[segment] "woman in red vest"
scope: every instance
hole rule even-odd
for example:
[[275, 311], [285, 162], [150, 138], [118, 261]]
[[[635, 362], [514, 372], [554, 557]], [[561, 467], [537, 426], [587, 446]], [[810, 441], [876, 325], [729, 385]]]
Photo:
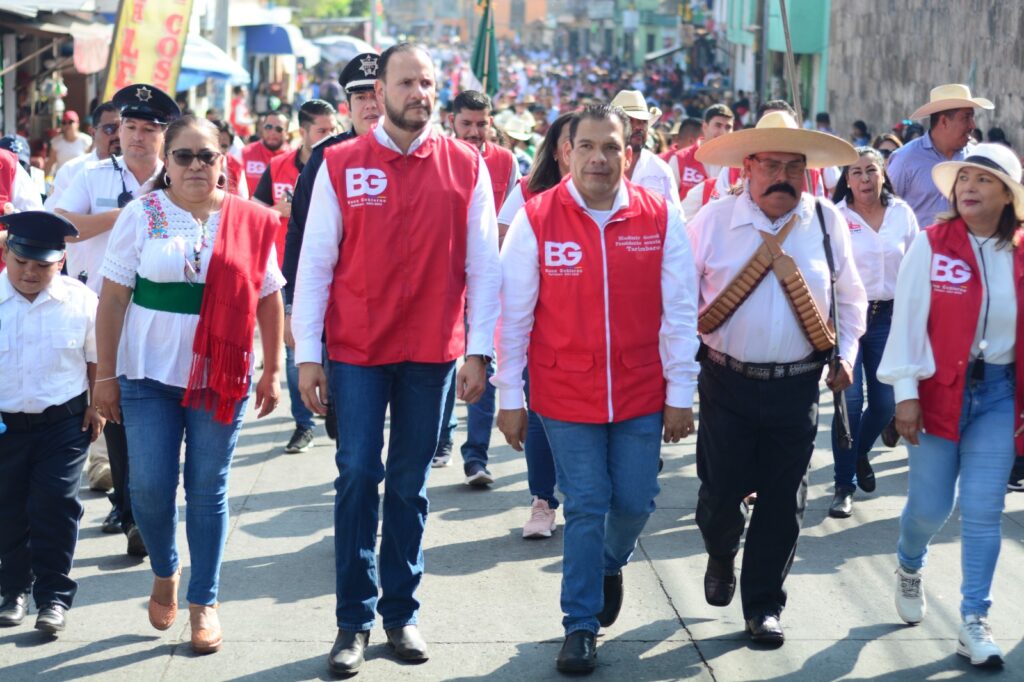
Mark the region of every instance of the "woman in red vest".
[[154, 191], [126, 205], [115, 224], [101, 271], [106, 280], [100, 301], [97, 324], [98, 358], [95, 405], [108, 419], [124, 424], [128, 442], [133, 512], [149, 553], [155, 578], [148, 608], [150, 623], [160, 631], [174, 624], [181, 567], [175, 540], [177, 521], [176, 497], [181, 446], [185, 442], [186, 529], [191, 563], [188, 597], [194, 652], [202, 654], [219, 650], [222, 638], [216, 610], [220, 566], [228, 528], [227, 487], [228, 471], [251, 388], [254, 365], [253, 343], [255, 327], [259, 323], [265, 367], [255, 388], [258, 417], [266, 416], [278, 403], [283, 335], [283, 304], [278, 292], [284, 283], [273, 248], [278, 222], [277, 213], [227, 193], [216, 126], [188, 115], [172, 123], [166, 131], [164, 169]]
[[975, 665], [1002, 665], [1002, 652], [993, 640], [987, 617], [991, 602], [990, 590], [1001, 543], [1000, 525], [1008, 474], [1024, 443], [1022, 417], [1024, 346], [1016, 343], [1024, 318], [1017, 311], [1024, 292], [1024, 250], [1018, 247], [1024, 215], [1024, 187], [1020, 185], [1021, 164], [1011, 149], [994, 143], [975, 146], [964, 160], [939, 163], [931, 173], [936, 186], [949, 198], [951, 210], [916, 238], [903, 262], [897, 283], [892, 329], [878, 373], [881, 380], [894, 386], [897, 431], [910, 443], [907, 503], [901, 516], [895, 602], [900, 617], [909, 624], [919, 623], [927, 611], [921, 573], [931, 540], [947, 521], [959, 493], [962, 551], [961, 617], [958, 651]]

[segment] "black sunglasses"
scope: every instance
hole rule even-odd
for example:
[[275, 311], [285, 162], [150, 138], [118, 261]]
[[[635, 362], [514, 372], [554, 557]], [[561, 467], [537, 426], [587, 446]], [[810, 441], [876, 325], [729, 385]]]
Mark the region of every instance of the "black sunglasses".
[[186, 168], [191, 166], [194, 160], [198, 158], [200, 162], [206, 166], [213, 166], [216, 161], [220, 158], [221, 152], [206, 149], [195, 152], [185, 149], [172, 150], [171, 155], [177, 165]]
[[894, 150], [888, 149], [881, 149], [877, 150], [879, 153], [883, 158], [884, 159], [888, 159]]
[[263, 130], [270, 131], [272, 130], [282, 134], [285, 130], [285, 128], [268, 123], [263, 126]]

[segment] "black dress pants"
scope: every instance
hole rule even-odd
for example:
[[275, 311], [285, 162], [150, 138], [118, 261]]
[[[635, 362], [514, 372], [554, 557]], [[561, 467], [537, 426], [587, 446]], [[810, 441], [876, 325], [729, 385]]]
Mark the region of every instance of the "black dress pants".
[[730, 559], [738, 553], [745, 523], [740, 501], [751, 492], [758, 492], [744, 548], [740, 585], [744, 618], [750, 618], [760, 613], [780, 614], [787, 600], [783, 584], [792, 564], [805, 506], [808, 468], [817, 431], [820, 372], [813, 372], [789, 378], [764, 381], [746, 378], [732, 370], [704, 360], [699, 377], [700, 414], [697, 444], [698, 475], [701, 481], [696, 516], [709, 555], [717, 559]]
[[103, 435], [106, 442], [113, 484], [113, 489], [109, 494], [109, 498], [112, 504], [119, 512], [122, 522], [126, 525], [134, 522], [132, 512], [130, 494], [128, 484], [128, 449], [125, 429], [124, 425], [108, 421], [105, 426]]
[[90, 432], [81, 430], [83, 415], [66, 416], [58, 422], [18, 431], [10, 429], [0, 437], [0, 591], [5, 596], [24, 591], [32, 591], [37, 607], [58, 603], [67, 608], [71, 607], [78, 584], [69, 577], [83, 508], [78, 497], [82, 469], [85, 462]]

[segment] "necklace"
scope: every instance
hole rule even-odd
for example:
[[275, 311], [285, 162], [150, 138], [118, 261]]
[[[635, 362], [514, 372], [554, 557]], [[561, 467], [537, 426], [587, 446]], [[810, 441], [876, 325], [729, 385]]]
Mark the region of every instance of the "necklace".
[[984, 247], [996, 234], [991, 235], [980, 241], [975, 235], [968, 230], [968, 234], [978, 250], [980, 263], [983, 277], [985, 303], [982, 328], [982, 338], [979, 344], [979, 353], [974, 363], [971, 374], [972, 381], [983, 381], [985, 374], [985, 366], [984, 353], [988, 346], [987, 337], [987, 327], [991, 302], [989, 284], [987, 278], [987, 267], [984, 252]]
[[199, 227], [199, 233], [192, 246], [192, 256], [191, 260], [186, 258], [184, 271], [184, 275], [187, 282], [193, 284], [197, 282], [202, 271], [201, 260], [202, 251], [209, 245], [209, 231], [207, 226], [210, 216], [213, 212], [214, 205], [216, 202], [216, 197], [212, 197], [208, 205], [207, 212], [207, 218], [203, 220], [197, 217], [190, 210], [189, 212], [194, 221]]

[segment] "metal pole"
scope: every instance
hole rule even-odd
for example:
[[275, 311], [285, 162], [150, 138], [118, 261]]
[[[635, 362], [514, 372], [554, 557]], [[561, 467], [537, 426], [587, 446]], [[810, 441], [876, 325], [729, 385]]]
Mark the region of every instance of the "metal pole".
[[[216, 0], [215, 11], [214, 44], [230, 56], [229, 43], [230, 28], [229, 23], [229, 0]], [[223, 112], [224, 120], [230, 120], [231, 116], [230, 111], [231, 88], [227, 81], [216, 80], [214, 86], [214, 106]]]
[[794, 107], [797, 113], [797, 122], [799, 126], [803, 124], [803, 116], [801, 103], [799, 97], [799, 86], [791, 40], [791, 36], [788, 21], [788, 17], [785, 0], [778, 0], [779, 2], [782, 21], [786, 45], [786, 63], [787, 71], [790, 83], [790, 89]]

